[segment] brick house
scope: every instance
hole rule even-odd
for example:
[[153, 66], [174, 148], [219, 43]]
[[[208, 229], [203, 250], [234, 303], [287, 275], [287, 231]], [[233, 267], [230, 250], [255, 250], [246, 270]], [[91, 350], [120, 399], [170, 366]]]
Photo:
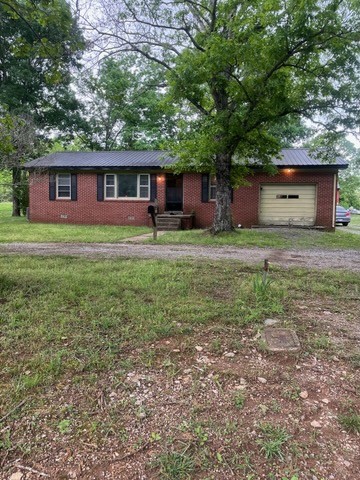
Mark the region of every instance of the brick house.
[[[176, 216], [184, 229], [193, 226], [201, 229], [211, 226], [214, 214], [216, 190], [216, 180], [212, 175], [186, 172], [179, 175], [171, 174], [171, 165], [176, 161], [163, 151], [116, 151], [112, 152], [67, 152], [55, 153], [27, 163], [24, 168], [29, 171], [30, 195], [29, 219], [33, 222], [85, 224], [134, 225], [151, 225], [147, 208], [150, 204], [156, 204], [161, 218]], [[268, 175], [258, 167], [253, 167], [253, 174], [247, 178], [248, 184], [233, 191], [232, 202], [233, 223], [247, 228], [256, 225], [286, 225], [317, 226], [332, 230], [334, 226], [338, 170], [347, 168], [346, 162], [338, 157], [334, 163], [325, 164], [309, 155], [307, 149], [283, 149], [281, 158], [273, 160], [278, 174]]]

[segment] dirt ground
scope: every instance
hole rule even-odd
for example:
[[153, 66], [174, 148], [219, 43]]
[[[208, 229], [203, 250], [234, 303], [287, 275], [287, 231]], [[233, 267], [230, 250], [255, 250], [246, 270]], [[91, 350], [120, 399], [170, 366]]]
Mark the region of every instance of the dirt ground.
[[[253, 327], [240, 330], [228, 327], [214, 327], [196, 332], [190, 336], [173, 337], [149, 344], [147, 349], [124, 351], [119, 355], [118, 367], [109, 374], [85, 374], [79, 378], [65, 379], [46, 391], [38, 402], [34, 397], [11, 422], [13, 449], [9, 450], [1, 461], [2, 470], [1, 479], [21, 480], [50, 479], [113, 480], [200, 479], [226, 480], [289, 479], [320, 480], [360, 480], [360, 438], [358, 433], [347, 432], [338, 421], [338, 416], [352, 408], [359, 411], [360, 360], [360, 328], [357, 315], [358, 300], [354, 299], [347, 308], [340, 312], [338, 306], [329, 304], [325, 308], [314, 300], [299, 302], [296, 327], [303, 349], [297, 354], [269, 353], [263, 348], [261, 337]], [[289, 437], [281, 448], [281, 455], [267, 458], [265, 448], [267, 426], [283, 428]], [[192, 469], [188, 475], [175, 475], [173, 460], [175, 454], [192, 460]], [[315, 349], [314, 338], [318, 337], [319, 342]], [[330, 341], [323, 344], [324, 334]]]
[[360, 271], [360, 252], [355, 250], [338, 250], [310, 249], [306, 250], [292, 249], [250, 248], [241, 248], [225, 246], [215, 247], [184, 245], [170, 245], [138, 244], [126, 242], [117, 244], [93, 243], [20, 243], [0, 244], [0, 254], [54, 255], [62, 255], [92, 257], [103, 257], [107, 258], [116, 257], [131, 257], [169, 259], [190, 258], [205, 258], [215, 260], [227, 259], [234, 260], [239, 260], [249, 264], [258, 264], [266, 258], [274, 264], [284, 267], [298, 267], [322, 269], [345, 269], [353, 271]]
[[[360, 411], [360, 343], [359, 298], [354, 297], [341, 304], [324, 304], [313, 298], [298, 302], [296, 316], [276, 326], [295, 328], [301, 343], [300, 353], [269, 353], [265, 348], [257, 326], [240, 329], [227, 326], [212, 326], [178, 337], [169, 337], [134, 350], [122, 346], [116, 368], [109, 373], [84, 372], [75, 378], [64, 378], [43, 392], [39, 398], [31, 397], [0, 425], [0, 480], [37, 480], [47, 478], [57, 480], [177, 480], [259, 480], [360, 480], [360, 434], [346, 430], [339, 421], [340, 415]], [[18, 244], [0, 244], [0, 254], [69, 255], [92, 257], [129, 257], [173, 259], [190, 257], [216, 259], [234, 259], [257, 264], [267, 258], [274, 264], [285, 267], [328, 268], [360, 271], [360, 255], [357, 251], [285, 250], [251, 248], [117, 244]], [[287, 440], [279, 443], [273, 432], [283, 432]], [[7, 431], [11, 432], [11, 446], [6, 444]]]

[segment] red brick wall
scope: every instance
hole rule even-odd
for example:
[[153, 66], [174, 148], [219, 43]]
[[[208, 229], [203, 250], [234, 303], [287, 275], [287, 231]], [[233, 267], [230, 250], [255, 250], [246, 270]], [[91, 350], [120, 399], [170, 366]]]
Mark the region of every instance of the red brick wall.
[[[77, 182], [78, 201], [64, 200], [49, 201], [49, 178], [48, 174], [30, 176], [30, 220], [34, 222], [55, 223], [132, 225], [151, 225], [147, 211], [149, 200], [111, 200], [97, 201], [97, 178], [96, 173], [78, 173]], [[270, 177], [262, 173], [258, 173], [248, 179], [252, 186], [241, 187], [234, 191], [234, 199], [232, 207], [234, 225], [240, 224], [245, 227], [258, 224], [258, 215], [261, 184], [280, 183], [317, 184], [317, 201], [316, 224], [332, 229], [334, 189], [334, 173], [323, 172], [317, 173], [310, 172], [292, 171], [291, 173], [282, 172], [277, 175]], [[215, 202], [211, 201], [206, 203], [201, 203], [201, 175], [195, 173], [183, 174], [184, 208], [184, 213], [195, 212], [195, 227], [202, 228], [211, 226], [214, 214]], [[161, 214], [165, 208], [165, 173], [157, 176], [157, 195]]]
[[[244, 186], [234, 191], [232, 207], [233, 218], [233, 222], [235, 226], [239, 224], [246, 228], [250, 227], [258, 224], [258, 218], [260, 198], [260, 190], [261, 184], [280, 183], [295, 184], [316, 184], [317, 190], [316, 225], [325, 227], [329, 229], [332, 228], [334, 202], [334, 172], [321, 172], [317, 173], [309, 172], [304, 172], [293, 170], [292, 172], [282, 171], [278, 174], [274, 176], [269, 176], [263, 173], [257, 173], [253, 176], [246, 178], [252, 186]], [[211, 225], [214, 214], [215, 202], [201, 203], [201, 176], [198, 174], [184, 174], [184, 197], [186, 206], [184, 207], [185, 213], [195, 212], [195, 226], [199, 228], [205, 228]]]
[[[142, 226], [146, 225], [151, 226], [151, 220], [148, 215], [147, 208], [150, 203], [149, 200], [111, 200], [97, 201], [97, 173], [78, 173], [77, 178], [77, 201], [65, 200], [61, 200], [49, 201], [49, 178], [48, 174], [38, 175], [30, 174], [30, 221], [34, 222], [55, 223], [94, 224], [127, 225]], [[165, 185], [164, 176], [163, 174], [158, 177], [158, 194], [159, 202], [164, 204], [165, 198]]]

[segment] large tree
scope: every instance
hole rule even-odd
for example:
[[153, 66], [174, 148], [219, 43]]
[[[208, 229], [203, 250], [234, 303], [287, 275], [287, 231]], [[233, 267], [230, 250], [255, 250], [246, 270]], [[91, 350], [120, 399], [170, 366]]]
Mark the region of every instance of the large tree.
[[157, 0], [125, 0], [120, 4], [115, 0], [100, 0], [104, 17], [95, 23], [87, 17], [86, 21], [96, 32], [95, 45], [109, 55], [132, 51], [163, 67], [174, 100], [191, 104], [194, 114], [191, 121], [181, 132], [181, 140], [174, 150], [180, 159], [179, 168], [192, 168], [198, 170], [211, 170], [217, 177], [216, 209], [213, 226], [214, 233], [232, 229], [230, 203], [232, 182], [236, 183], [244, 169], [233, 166], [255, 160], [266, 165], [279, 151], [281, 143], [275, 132], [283, 121], [290, 117], [308, 118], [320, 126], [336, 131], [345, 128], [354, 128], [359, 122], [359, 90], [358, 85], [359, 63], [358, 53], [360, 25], [358, 0], [210, 0], [161, 1]]
[[174, 133], [176, 116], [175, 109], [164, 105], [164, 95], [159, 77], [159, 68], [155, 65], [138, 64], [137, 58], [132, 55], [118, 60], [110, 58], [99, 63], [97, 74], [83, 77], [80, 83], [80, 88], [83, 105], [83, 129], [77, 129], [77, 134], [85, 147], [94, 150], [137, 149], [158, 149], [164, 141], [172, 137]]
[[24, 134], [24, 119], [31, 119], [30, 124], [43, 132], [50, 128], [64, 129], [71, 128], [74, 121], [72, 114], [76, 114], [79, 105], [70, 89], [71, 70], [78, 65], [79, 56], [84, 48], [84, 42], [76, 21], [68, 4], [63, 0], [0, 0], [0, 101], [3, 132], [8, 132], [10, 141], [11, 155], [8, 154], [9, 143], [2, 142], [3, 149], [0, 144], [0, 168], [10, 168], [13, 173], [14, 195], [14, 215], [19, 215], [19, 200], [17, 196], [21, 164], [27, 157], [19, 146], [22, 142], [19, 137], [20, 132], [5, 130], [13, 125], [15, 129], [22, 125], [21, 134]]

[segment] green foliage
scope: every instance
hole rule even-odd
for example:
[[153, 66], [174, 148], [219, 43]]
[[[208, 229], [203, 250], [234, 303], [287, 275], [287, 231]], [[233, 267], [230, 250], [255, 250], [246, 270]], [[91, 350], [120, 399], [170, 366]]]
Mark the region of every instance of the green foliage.
[[0, 2], [0, 29], [1, 33], [0, 60], [0, 168], [12, 169], [13, 215], [20, 215], [21, 210], [25, 212], [27, 204], [26, 183], [20, 170], [23, 163], [30, 157], [38, 155], [36, 139], [51, 127], [61, 130], [71, 129], [75, 120], [73, 116], [79, 106], [74, 94], [69, 86], [71, 81], [70, 71], [78, 66], [79, 55], [84, 48], [84, 42], [68, 3], [63, 0], [55, 0], [51, 2], [44, 0], [33, 2], [29, 0], [10, 0], [6, 2]]
[[[358, 47], [360, 27], [359, 3], [352, 0], [327, 0], [320, 5], [318, 0], [309, 0], [299, 5], [297, 1], [261, 0], [253, 3], [228, 1], [207, 3], [180, 2], [175, 10], [171, 3], [154, 0], [146, 2], [132, 0], [122, 7], [119, 16], [113, 14], [102, 20], [108, 21], [108, 30], [116, 32], [111, 39], [113, 43], [106, 42], [107, 53], [133, 50], [147, 59], [158, 63], [166, 70], [170, 101], [188, 109], [191, 115], [179, 124], [179, 133], [171, 148], [179, 159], [177, 170], [209, 171], [216, 174], [218, 183], [213, 233], [232, 230], [230, 200], [230, 183], [238, 184], [246, 173], [248, 165], [254, 165], [254, 159], [261, 165], [271, 165], [271, 157], [278, 154], [284, 137], [293, 140], [304, 135], [303, 118], [309, 118], [335, 132], [342, 127], [349, 129], [358, 126], [358, 70], [359, 66]], [[135, 26], [129, 35], [126, 19]]]
[[237, 409], [241, 409], [244, 407], [245, 403], [245, 395], [240, 391], [236, 392], [235, 392], [233, 399], [234, 399], [234, 404]]
[[262, 275], [258, 274], [254, 277], [253, 282], [253, 290], [255, 294], [255, 295], [258, 299], [262, 299], [270, 294], [269, 290], [272, 283], [272, 279], [267, 275], [266, 276], [265, 271]]
[[62, 434], [66, 434], [70, 432], [71, 428], [71, 421], [67, 419], [64, 419], [60, 421], [57, 427], [58, 427], [59, 432]]
[[55, 0], [51, 2], [44, 0], [33, 2], [29, 0], [20, 1], [15, 0], [0, 3], [0, 27], [2, 39], [0, 50], [0, 103], [7, 105], [9, 112], [19, 114], [26, 113], [32, 115], [36, 124], [43, 127], [55, 126], [60, 129], [70, 127], [72, 122], [72, 113], [78, 108], [78, 104], [73, 93], [69, 87], [71, 69], [78, 66], [79, 57], [84, 47], [84, 41], [68, 3], [62, 0]]
[[201, 425], [196, 425], [194, 429], [194, 434], [196, 435], [198, 442], [200, 446], [204, 446], [205, 444], [208, 440], [208, 435]]
[[340, 204], [345, 207], [353, 207], [360, 210], [360, 175], [349, 175], [343, 174], [345, 175], [341, 175], [339, 183], [340, 185]]
[[82, 91], [86, 98], [84, 105], [84, 128], [82, 132], [78, 129], [77, 133], [84, 146], [93, 150], [140, 149], [159, 149], [164, 140], [170, 138], [174, 135], [175, 121], [175, 112], [171, 105], [166, 106], [163, 100], [164, 94], [159, 86], [160, 68], [150, 64], [137, 62], [137, 58], [133, 56], [126, 56], [120, 60], [106, 59], [100, 66], [99, 74], [85, 79], [81, 82]]
[[12, 189], [11, 184], [12, 186], [11, 179], [11, 172], [8, 170], [0, 170], [0, 203], [3, 202], [9, 202], [11, 201]]
[[267, 459], [271, 459], [275, 457], [282, 459], [284, 458], [284, 455], [282, 447], [288, 442], [291, 437], [284, 428], [269, 423], [265, 423], [258, 426], [262, 435], [261, 439], [257, 440], [257, 444], [260, 445], [261, 450], [264, 454]]
[[[334, 126], [341, 121], [333, 110], [335, 102], [340, 102], [346, 109], [349, 123], [357, 124], [354, 114], [346, 103], [349, 95], [357, 95], [351, 86], [339, 89], [335, 86], [338, 79], [342, 77], [341, 65], [347, 65], [346, 75], [355, 81], [357, 61], [354, 55], [358, 33], [337, 3], [330, 1], [320, 11], [316, 1], [306, 2], [301, 9], [295, 9], [292, 3], [270, 2], [261, 1], [249, 8], [247, 4], [239, 5], [224, 1], [210, 12], [202, 11], [204, 16], [212, 14], [214, 21], [207, 26], [200, 27], [201, 34], [196, 35], [194, 43], [176, 58], [175, 67], [170, 70], [169, 78], [174, 98], [179, 101], [186, 100], [202, 113], [206, 112], [200, 126], [198, 122], [191, 135], [186, 131], [186, 138], [176, 151], [186, 164], [195, 160], [200, 168], [205, 164], [212, 166], [214, 156], [233, 146], [238, 157], [245, 160], [255, 158], [266, 163], [279, 147], [283, 132], [287, 130], [296, 111], [311, 116], [314, 106], [326, 116], [325, 121]], [[347, 6], [352, 11], [355, 24], [359, 23], [358, 8], [350, 1]], [[324, 51], [328, 56], [337, 53], [326, 65], [323, 61]], [[340, 27], [349, 33], [340, 39], [337, 34]], [[329, 100], [324, 102], [323, 91], [327, 94]]]
[[352, 433], [360, 433], [360, 414], [357, 413], [353, 411], [351, 411], [348, 413], [339, 415], [338, 419], [341, 426], [348, 431]]
[[358, 148], [349, 140], [343, 135], [331, 133], [325, 134], [317, 134], [307, 141], [305, 145], [319, 154], [326, 160], [331, 163], [338, 155], [348, 163], [348, 169], [339, 171], [340, 203], [342, 206], [349, 207], [360, 208], [360, 148]]
[[7, 451], [11, 449], [12, 448], [12, 444], [10, 436], [10, 430], [5, 429], [3, 430], [2, 430], [0, 438], [0, 451], [2, 450]]
[[315, 337], [313, 342], [316, 349], [322, 350], [326, 350], [330, 348], [331, 348], [332, 343], [330, 339], [327, 335], [323, 334], [324, 335], [317, 336]]
[[159, 478], [170, 480], [177, 480], [190, 479], [195, 470], [195, 463], [193, 457], [189, 453], [185, 452], [178, 452], [175, 451], [167, 453], [161, 454], [157, 459], [157, 464], [159, 465], [161, 477]]
[[11, 132], [14, 127], [13, 118], [2, 108], [0, 103], [0, 156], [7, 155], [13, 152], [14, 146], [12, 140]]

